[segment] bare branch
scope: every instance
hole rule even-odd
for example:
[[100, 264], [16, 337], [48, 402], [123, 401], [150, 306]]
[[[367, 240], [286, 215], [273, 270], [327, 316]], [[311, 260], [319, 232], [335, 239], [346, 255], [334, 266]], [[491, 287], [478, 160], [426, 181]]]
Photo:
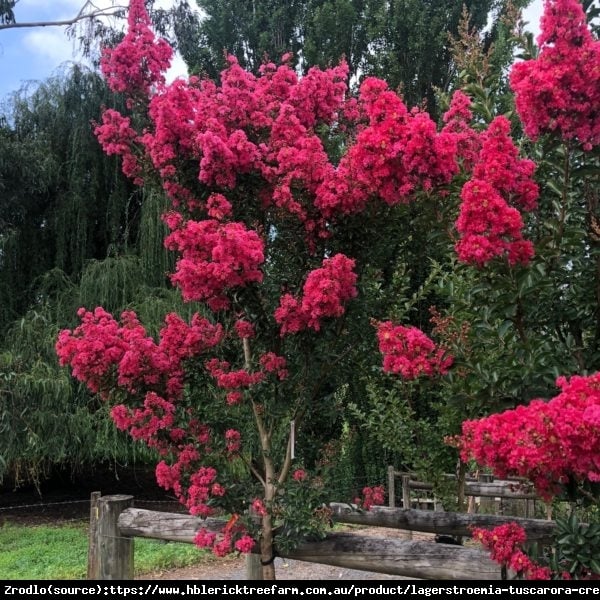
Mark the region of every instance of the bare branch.
[[[14, 22], [4, 24], [0, 24], [0, 30], [8, 29], [46, 27], [63, 26], [71, 26], [81, 21], [94, 19], [101, 17], [113, 17], [117, 16], [128, 7], [121, 5], [115, 5], [105, 8], [98, 8], [90, 2], [86, 2], [75, 17], [69, 19], [53, 21]], [[94, 6], [94, 10], [85, 13], [85, 9], [90, 6]]]

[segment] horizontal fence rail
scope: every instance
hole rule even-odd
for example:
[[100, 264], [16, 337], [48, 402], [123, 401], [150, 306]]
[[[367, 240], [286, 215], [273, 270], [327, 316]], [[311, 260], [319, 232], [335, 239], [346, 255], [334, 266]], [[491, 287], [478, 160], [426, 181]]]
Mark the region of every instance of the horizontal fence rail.
[[359, 511], [351, 505], [339, 503], [330, 503], [330, 507], [333, 511], [332, 519], [337, 522], [342, 523], [397, 529], [409, 531], [456, 536], [470, 536], [472, 527], [483, 528], [492, 528], [504, 524], [509, 520], [518, 523], [526, 532], [528, 541], [535, 541], [546, 543], [551, 541], [556, 525], [554, 521], [516, 517], [505, 517], [492, 515], [450, 512], [441, 512], [413, 509], [390, 508], [381, 506], [374, 506], [367, 512]]
[[[411, 541], [367, 536], [354, 533], [331, 533], [323, 541], [303, 543], [294, 551], [277, 553], [283, 558], [420, 579], [474, 580], [498, 580], [502, 578], [501, 568], [483, 550], [427, 541]], [[92, 499], [90, 531], [90, 559], [88, 578], [105, 580], [133, 578], [133, 539], [137, 537], [192, 543], [198, 530], [203, 528], [219, 534], [227, 522], [219, 519], [202, 519], [187, 515], [134, 508], [132, 496], [112, 496], [96, 497]], [[484, 515], [373, 507], [369, 513], [347, 504], [330, 504], [335, 522], [453, 535], [469, 535], [469, 527], [491, 527], [506, 522], [506, 518]], [[525, 529], [530, 540], [547, 540], [552, 534], [555, 524], [549, 520], [515, 519]]]
[[[277, 553], [283, 558], [347, 568], [422, 579], [500, 579], [500, 566], [489, 559], [488, 553], [475, 549], [469, 549], [458, 546], [431, 543], [426, 541], [411, 541], [377, 538], [351, 533], [331, 533], [324, 541], [302, 543], [295, 551]], [[197, 532], [201, 527], [213, 532], [221, 532], [226, 522], [218, 519], [203, 520], [196, 517], [132, 508], [126, 508], [119, 516], [117, 522], [121, 537], [141, 537], [192, 543]]]

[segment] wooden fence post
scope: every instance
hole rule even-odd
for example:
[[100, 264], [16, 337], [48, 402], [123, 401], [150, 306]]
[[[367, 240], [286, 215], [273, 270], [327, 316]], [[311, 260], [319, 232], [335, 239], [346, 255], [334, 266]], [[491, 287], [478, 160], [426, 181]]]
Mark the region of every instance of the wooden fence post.
[[[479, 512], [483, 514], [497, 514], [498, 511], [496, 507], [496, 503], [494, 498], [488, 497], [480, 497], [479, 502]], [[494, 474], [479, 473], [478, 482], [483, 483], [492, 483], [494, 480]]]
[[388, 466], [388, 490], [389, 508], [395, 508], [395, 470], [393, 466]]
[[98, 542], [97, 532], [99, 515], [98, 502], [101, 496], [101, 492], [97, 491], [91, 493], [90, 504], [90, 517], [89, 530], [87, 579], [90, 580], [94, 580], [98, 579], [99, 569]]
[[402, 501], [404, 510], [413, 508], [412, 507], [411, 499], [410, 494], [410, 484], [409, 486], [410, 479], [410, 475], [402, 475]]
[[[402, 499], [403, 507], [406, 511], [412, 509], [410, 489], [410, 475], [403, 474], [401, 480], [402, 478]], [[404, 539], [413, 539], [413, 531], [406, 531]]]
[[98, 498], [98, 505], [97, 544], [98, 550], [98, 580], [133, 580], [133, 572], [134, 542], [132, 537], [127, 537], [121, 534], [118, 524], [118, 518], [122, 511], [133, 506], [133, 496], [127, 495], [113, 495]]

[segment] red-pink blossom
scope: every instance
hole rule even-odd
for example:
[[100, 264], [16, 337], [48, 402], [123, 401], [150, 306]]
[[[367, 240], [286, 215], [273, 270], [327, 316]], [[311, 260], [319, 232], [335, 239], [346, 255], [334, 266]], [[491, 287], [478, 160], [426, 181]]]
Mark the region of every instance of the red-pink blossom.
[[561, 485], [570, 482], [600, 481], [600, 436], [598, 427], [593, 418], [600, 403], [600, 372], [586, 377], [576, 375], [570, 379], [560, 378], [556, 382], [562, 391], [549, 401], [535, 400], [526, 405], [478, 420], [467, 421], [463, 423], [460, 445], [463, 460], [474, 459], [481, 465], [492, 468], [499, 477], [514, 476], [526, 477], [534, 483], [537, 492], [548, 500], [561, 491]]
[[587, 151], [600, 143], [600, 120], [597, 115], [600, 102], [600, 42], [594, 38], [587, 24], [581, 2], [577, 0], [545, 0], [539, 39], [540, 51], [536, 58], [514, 64], [510, 74], [510, 84], [515, 93], [516, 108], [527, 135], [534, 139], [545, 133], [555, 134], [566, 140], [576, 139]]
[[101, 70], [111, 89], [116, 92], [124, 92], [132, 96], [140, 93], [147, 95], [153, 85], [164, 83], [164, 72], [169, 68], [172, 55], [172, 49], [164, 39], [156, 39], [150, 27], [151, 21], [145, 7], [144, 0], [130, 0], [128, 14], [128, 30], [122, 41], [115, 48], [104, 48], [100, 63]]
[[232, 215], [232, 204], [221, 194], [212, 194], [207, 201], [207, 214], [212, 218], [221, 221]]
[[196, 534], [194, 538], [194, 544], [201, 548], [205, 548], [212, 547], [217, 537], [216, 533], [210, 532], [205, 528], [201, 528]]
[[268, 514], [265, 506], [262, 500], [258, 498], [257, 498], [253, 500], [251, 504], [251, 508], [253, 512], [260, 516], [264, 516]]
[[255, 335], [255, 331], [253, 325], [248, 321], [243, 319], [239, 319], [235, 322], [234, 327], [236, 334], [240, 339], [244, 339], [253, 338]]
[[299, 482], [303, 481], [307, 478], [307, 474], [305, 470], [301, 469], [298, 469], [293, 472], [292, 477], [295, 481]]
[[390, 321], [385, 321], [377, 324], [377, 335], [379, 343], [379, 349], [383, 356], [383, 370], [388, 373], [399, 374], [406, 379], [415, 379], [422, 375], [429, 377], [440, 374], [446, 374], [453, 361], [443, 348], [438, 348], [430, 338], [416, 327], [406, 327], [399, 325], [395, 325]]
[[263, 274], [260, 268], [264, 260], [264, 242], [255, 231], [250, 230], [242, 223], [221, 223], [216, 220], [190, 221], [186, 222], [172, 232], [165, 240], [166, 248], [180, 251], [181, 257], [177, 263], [176, 273], [171, 276], [172, 282], [181, 288], [185, 301], [206, 301], [211, 309], [216, 310], [225, 309], [230, 305], [226, 293], [235, 288], [262, 282]]
[[226, 430], [225, 436], [228, 453], [233, 453], [238, 452], [241, 446], [241, 435], [239, 431], [232, 429]]
[[461, 205], [456, 227], [460, 237], [455, 247], [459, 260], [482, 267], [495, 258], [506, 258], [510, 265], [527, 264], [534, 255], [533, 243], [523, 238], [523, 220], [519, 210], [530, 211], [536, 207], [539, 190], [532, 178], [535, 166], [532, 161], [518, 158], [518, 151], [510, 137], [510, 123], [504, 116], [495, 118], [480, 138], [481, 145], [470, 180], [465, 183], [461, 191]]
[[233, 392], [228, 392], [226, 396], [226, 400], [227, 404], [231, 406], [239, 404], [243, 399], [243, 393], [239, 391], [231, 391]]
[[356, 284], [357, 277], [354, 271], [355, 261], [342, 254], [338, 254], [330, 259], [324, 259], [322, 268], [316, 269], [310, 272], [303, 287], [303, 292], [301, 300], [296, 300], [290, 295], [284, 295], [280, 301], [280, 305], [275, 312], [275, 320], [281, 325], [281, 335], [297, 332], [309, 327], [316, 331], [320, 330], [323, 319], [343, 316], [347, 302], [357, 295]]
[[325, 177], [317, 189], [315, 205], [327, 219], [340, 214], [351, 214], [363, 211], [370, 200], [377, 197], [390, 206], [411, 201], [416, 191], [421, 190], [430, 191], [439, 186], [449, 183], [459, 169], [459, 142], [464, 149], [464, 133], [467, 125], [458, 132], [449, 127], [438, 133], [435, 123], [426, 112], [416, 109], [409, 111], [398, 94], [388, 89], [386, 82], [369, 76], [361, 84], [358, 111], [366, 116], [368, 124], [359, 131], [355, 141], [342, 158], [337, 168], [324, 171]]
[[215, 378], [218, 386], [223, 389], [234, 390], [238, 390], [242, 388], [248, 388], [263, 381], [265, 377], [264, 373], [260, 371], [252, 372], [246, 371], [245, 369], [231, 370], [230, 365], [227, 361], [221, 361], [218, 359], [211, 359], [205, 363], [205, 367], [211, 376]]
[[541, 566], [530, 558], [522, 549], [526, 541], [526, 534], [522, 527], [514, 522], [510, 522], [489, 530], [478, 528], [473, 529], [472, 537], [490, 551], [490, 555], [493, 560], [519, 574], [523, 574], [527, 580], [551, 580], [551, 572], [549, 568]]
[[122, 115], [121, 113], [113, 109], [106, 109], [102, 115], [102, 125], [96, 125], [94, 132], [104, 152], [108, 155], [117, 155], [122, 157], [122, 171], [128, 177], [132, 178], [137, 185], [143, 185], [142, 171], [142, 167], [136, 154], [135, 145], [139, 139], [136, 132], [131, 126], [131, 119]]
[[250, 553], [256, 544], [254, 539], [248, 535], [245, 535], [236, 541], [234, 545], [236, 550], [242, 553]]
[[268, 352], [260, 356], [259, 361], [260, 364], [267, 373], [276, 373], [279, 380], [283, 380], [288, 377], [287, 362], [285, 358], [272, 352]]
[[355, 499], [362, 509], [369, 510], [375, 505], [383, 505], [385, 501], [385, 490], [383, 486], [377, 486], [371, 487], [367, 486], [362, 489], [362, 498]]

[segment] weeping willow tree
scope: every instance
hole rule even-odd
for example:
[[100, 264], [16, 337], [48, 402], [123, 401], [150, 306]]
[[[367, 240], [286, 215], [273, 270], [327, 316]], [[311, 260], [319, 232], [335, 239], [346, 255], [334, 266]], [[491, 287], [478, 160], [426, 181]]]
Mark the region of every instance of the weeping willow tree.
[[57, 467], [75, 472], [109, 461], [115, 465], [150, 460], [150, 454], [117, 432], [104, 407], [58, 367], [54, 346], [59, 329], [73, 325], [78, 306], [102, 306], [114, 313], [133, 307], [156, 334], [164, 315], [177, 307], [183, 315], [194, 307], [181, 307], [180, 295], [170, 290], [166, 275], [173, 270], [173, 257], [164, 248], [165, 227], [159, 217], [167, 205], [163, 195], [152, 188], [135, 189], [122, 177], [118, 161], [104, 155], [93, 134], [93, 119], [98, 119], [103, 106], [119, 106], [121, 100], [110, 93], [96, 73], [73, 66], [32, 90], [25, 88], [8, 98], [0, 114], [0, 481], [14, 485], [40, 481]]
[[56, 267], [76, 278], [89, 258], [105, 258], [109, 246], [127, 248], [135, 234], [131, 226], [132, 217], [139, 208], [139, 200], [120, 174], [117, 161], [104, 157], [94, 137], [90, 120], [97, 117], [103, 105], [116, 103], [99, 77], [75, 65], [68, 71], [43, 83], [31, 92], [25, 87], [7, 100], [2, 121], [0, 152], [0, 303], [2, 310], [0, 329], [5, 329], [12, 320], [21, 316], [24, 309], [35, 301], [36, 293], [34, 282], [42, 274]]

